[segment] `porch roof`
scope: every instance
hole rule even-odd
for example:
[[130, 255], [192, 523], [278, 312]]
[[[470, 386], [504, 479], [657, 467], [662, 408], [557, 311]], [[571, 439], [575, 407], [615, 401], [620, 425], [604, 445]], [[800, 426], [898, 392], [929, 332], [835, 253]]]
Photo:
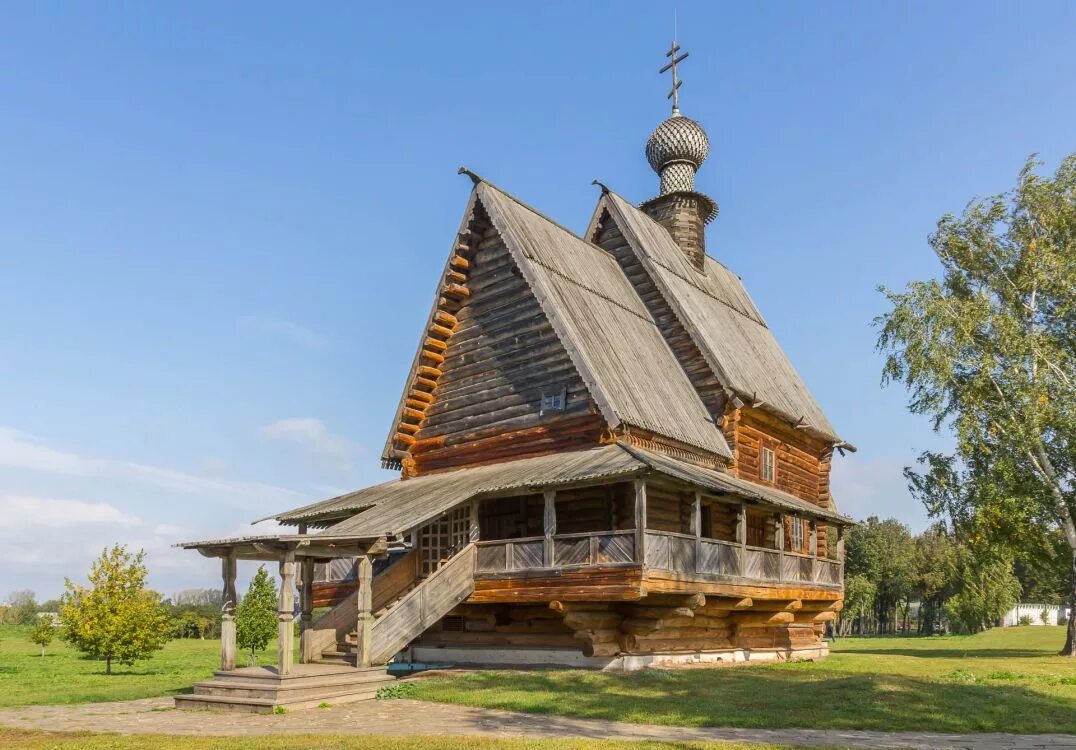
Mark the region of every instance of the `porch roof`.
[[587, 450], [556, 454], [392, 481], [273, 516], [277, 521], [287, 524], [305, 523], [330, 526], [322, 532], [304, 538], [330, 537], [390, 538], [414, 528], [467, 501], [519, 490], [552, 488], [570, 484], [656, 473], [720, 494], [732, 495], [811, 517], [851, 525], [851, 519], [775, 488], [755, 484], [729, 475], [635, 447], [620, 443]]

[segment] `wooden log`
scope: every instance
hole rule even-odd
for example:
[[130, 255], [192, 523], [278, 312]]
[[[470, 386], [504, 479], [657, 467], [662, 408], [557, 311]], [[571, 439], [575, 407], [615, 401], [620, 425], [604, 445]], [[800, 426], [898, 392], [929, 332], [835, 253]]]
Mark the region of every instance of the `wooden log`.
[[844, 602], [840, 600], [834, 601], [812, 601], [804, 600], [800, 611], [805, 612], [833, 611], [838, 612], [843, 610]]
[[549, 608], [554, 611], [562, 613], [588, 611], [592, 612], [607, 611], [611, 605], [607, 603], [588, 601], [554, 600], [549, 603]]
[[419, 425], [407, 422], [402, 422], [398, 424], [398, 429], [404, 432], [412, 435], [418, 432], [422, 427]]
[[793, 622], [794, 618], [794, 614], [790, 612], [756, 612], [752, 611], [744, 612], [743, 611], [730, 614], [729, 621], [737, 625], [768, 625], [785, 624]]
[[604, 642], [617, 642], [621, 634], [620, 630], [612, 627], [607, 629], [594, 629], [578, 630], [573, 633], [573, 637], [579, 640], [591, 643]]
[[425, 413], [416, 409], [409, 407], [405, 406], [402, 411], [403, 416], [411, 418], [420, 421], [425, 417]]
[[721, 597], [711, 596], [706, 599], [705, 604], [698, 608], [707, 611], [730, 611], [750, 609], [755, 601], [749, 597], [740, 598], [732, 597]]
[[456, 268], [464, 269], [464, 270], [468, 269], [470, 265], [470, 261], [466, 258], [457, 254], [450, 259], [450, 265]]
[[672, 652], [688, 652], [729, 648], [731, 644], [727, 637], [716, 637], [657, 639], [642, 639], [638, 636], [632, 635], [624, 635], [620, 641], [621, 650], [630, 653]]
[[800, 599], [788, 600], [763, 600], [755, 599], [751, 609], [754, 611], [786, 611], [795, 612], [803, 608], [803, 603]]
[[415, 389], [410, 389], [408, 392], [408, 398], [415, 400], [423, 401], [427, 403], [432, 403], [436, 400], [431, 392]]
[[416, 369], [416, 372], [420, 375], [430, 378], [439, 378], [442, 374], [442, 370], [432, 367], [423, 365], [419, 365]]
[[422, 357], [437, 364], [441, 364], [445, 362], [445, 357], [441, 354], [428, 349], [424, 349], [420, 352]]
[[439, 339], [430, 338], [426, 338], [424, 342], [424, 347], [437, 351], [443, 351], [448, 348], [447, 342]]
[[796, 623], [821, 623], [830, 622], [836, 620], [837, 614], [835, 611], [823, 611], [821, 612], [804, 612], [796, 613]]
[[393, 439], [395, 442], [399, 442], [408, 445], [412, 445], [416, 442], [416, 438], [411, 435], [398, 432], [394, 434]]
[[619, 613], [604, 611], [574, 611], [570, 610], [565, 614], [563, 622], [569, 628], [577, 630], [616, 627], [620, 624], [622, 617]]
[[444, 326], [451, 328], [457, 324], [458, 320], [454, 315], [442, 310], [437, 310], [434, 315], [434, 321]]
[[705, 605], [707, 601], [706, 597], [702, 592], [682, 595], [676, 594], [651, 594], [644, 598], [641, 603], [650, 606], [662, 606], [685, 607], [694, 610]]
[[467, 277], [465, 274], [458, 271], [451, 270], [446, 273], [446, 280], [451, 283], [458, 284], [462, 284], [467, 281]]
[[429, 328], [428, 331], [431, 336], [440, 336], [446, 339], [450, 338], [453, 334], [453, 329], [436, 323], [432, 323]]
[[424, 415], [430, 404], [426, 401], [407, 398], [405, 401], [405, 407], [420, 413]]
[[521, 606], [519, 607], [513, 607], [509, 610], [508, 615], [511, 620], [518, 621], [545, 619], [562, 620], [562, 615], [558, 612], [551, 610], [547, 607], [541, 606]]
[[465, 298], [470, 295], [470, 291], [464, 286], [460, 284], [450, 283], [445, 285], [443, 292], [444, 295], [450, 298]]
[[582, 651], [583, 655], [587, 657], [597, 657], [614, 656], [620, 653], [620, 646], [618, 642], [583, 643]]
[[[673, 617], [684, 617], [689, 618], [694, 616], [696, 610], [686, 607], [664, 607], [648, 606], [632, 604], [626, 604], [618, 608], [625, 616], [640, 618], [652, 618], [657, 619]], [[645, 602], [649, 599], [643, 599], [642, 602]]]

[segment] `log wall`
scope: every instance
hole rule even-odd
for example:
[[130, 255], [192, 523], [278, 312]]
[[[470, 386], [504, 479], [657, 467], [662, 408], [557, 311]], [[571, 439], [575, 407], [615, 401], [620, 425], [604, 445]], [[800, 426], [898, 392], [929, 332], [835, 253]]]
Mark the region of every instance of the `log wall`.
[[[464, 291], [452, 313], [453, 325], [446, 329], [430, 393], [407, 403], [422, 417], [409, 450], [414, 474], [588, 447], [598, 444], [604, 423], [590, 399], [588, 390], [496, 230], [491, 227], [478, 208], [470, 235]], [[542, 395], [563, 391], [564, 409], [542, 412]]]

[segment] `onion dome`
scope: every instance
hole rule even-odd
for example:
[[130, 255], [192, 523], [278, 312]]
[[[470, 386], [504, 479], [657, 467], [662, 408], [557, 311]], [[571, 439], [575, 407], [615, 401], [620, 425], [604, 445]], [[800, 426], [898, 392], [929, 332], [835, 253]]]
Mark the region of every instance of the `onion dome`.
[[661, 195], [673, 192], [694, 191], [694, 174], [708, 156], [709, 140], [701, 125], [689, 118], [682, 116], [677, 112], [660, 124], [651, 135], [646, 144], [646, 153], [650, 166], [661, 176]]

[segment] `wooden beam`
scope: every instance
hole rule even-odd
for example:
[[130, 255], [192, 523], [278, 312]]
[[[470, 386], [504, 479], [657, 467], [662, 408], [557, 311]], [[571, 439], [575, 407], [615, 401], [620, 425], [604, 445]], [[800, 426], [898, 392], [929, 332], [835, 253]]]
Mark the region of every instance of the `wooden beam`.
[[543, 551], [544, 567], [551, 568], [554, 564], [554, 542], [553, 538], [556, 533], [556, 529], [557, 525], [555, 503], [556, 499], [556, 490], [546, 490], [544, 493], [544, 511], [543, 516], [544, 536]]
[[313, 650], [313, 640], [312, 621], [315, 562], [313, 558], [303, 558], [300, 563], [300, 661], [305, 664], [313, 662], [318, 656]]
[[636, 528], [635, 551], [635, 560], [641, 564], [645, 564], [646, 555], [645, 544], [646, 539], [645, 534], [647, 515], [646, 481], [641, 477], [637, 477], [634, 482], [635, 496], [635, 524]]
[[702, 524], [701, 511], [702, 493], [699, 491], [694, 491], [691, 524], [695, 539], [694, 551], [695, 563], [695, 571], [700, 572], [701, 559], [702, 555], [701, 542], [702, 531], [701, 524]]
[[295, 568], [295, 557], [294, 552], [290, 551], [283, 554], [279, 565], [280, 583], [278, 602], [278, 675], [286, 675], [290, 673], [293, 660], [293, 635]]
[[227, 671], [235, 669], [236, 663], [236, 628], [235, 617], [237, 602], [237, 597], [235, 584], [237, 564], [233, 553], [222, 557], [223, 599], [221, 633], [221, 670]]
[[356, 666], [361, 668], [371, 666], [372, 656], [372, 632], [373, 626], [372, 601], [372, 564], [369, 555], [363, 555], [358, 558], [357, 573], [358, 590], [357, 603], [357, 613]]

